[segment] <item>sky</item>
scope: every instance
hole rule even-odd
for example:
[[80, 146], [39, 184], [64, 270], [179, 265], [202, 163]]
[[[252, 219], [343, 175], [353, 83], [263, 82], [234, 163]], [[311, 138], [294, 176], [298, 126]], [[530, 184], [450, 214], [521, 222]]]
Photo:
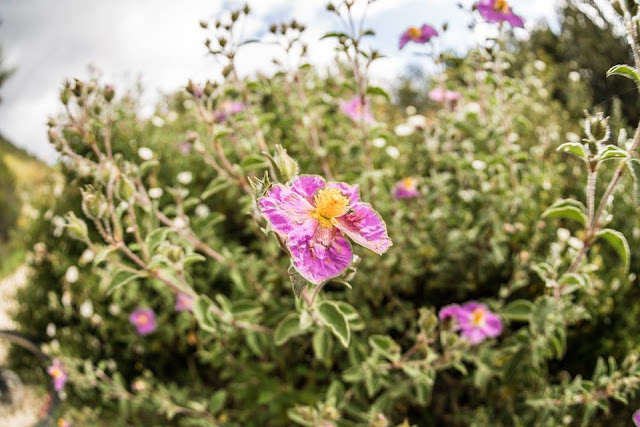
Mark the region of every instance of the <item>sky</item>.
[[[243, 5], [245, 1], [221, 0], [1, 0], [0, 5], [0, 38], [4, 66], [15, 67], [15, 73], [1, 89], [0, 120], [0, 134], [22, 148], [48, 162], [54, 162], [57, 155], [46, 139], [46, 121], [60, 111], [59, 92], [65, 79], [88, 77], [88, 65], [96, 66], [103, 76], [102, 81], [114, 84], [116, 88], [131, 88], [140, 79], [144, 87], [143, 106], [149, 112], [163, 93], [169, 93], [183, 87], [190, 78], [196, 81], [219, 79], [220, 67], [207, 53], [203, 43], [208, 34], [197, 24], [202, 20], [213, 21], [225, 11]], [[386, 86], [404, 72], [409, 64], [430, 68], [425, 58], [417, 55], [415, 48], [397, 51], [398, 37], [406, 27], [425, 23], [440, 26], [447, 21], [449, 29], [438, 41], [440, 47], [461, 52], [475, 45], [496, 29], [492, 24], [480, 24], [472, 34], [467, 27], [473, 19], [470, 14], [459, 9], [456, 0], [377, 0], [366, 15], [368, 24], [377, 34], [370, 42], [387, 57], [376, 62], [371, 76], [378, 85]], [[327, 0], [249, 0], [253, 16], [246, 26], [248, 38], [259, 38], [266, 34], [270, 25], [294, 18], [307, 26], [307, 36], [311, 62], [318, 67], [326, 67], [332, 61], [332, 41], [318, 40], [325, 32], [340, 30], [340, 24], [333, 15], [325, 11]], [[542, 21], [553, 23], [557, 0], [510, 0], [510, 4], [515, 12], [526, 18], [526, 28], [516, 30], [519, 37], [526, 37], [527, 31]], [[273, 51], [256, 43], [243, 48], [237, 58], [240, 72], [246, 75], [257, 71], [270, 72]], [[470, 7], [474, 0], [460, 0]]]

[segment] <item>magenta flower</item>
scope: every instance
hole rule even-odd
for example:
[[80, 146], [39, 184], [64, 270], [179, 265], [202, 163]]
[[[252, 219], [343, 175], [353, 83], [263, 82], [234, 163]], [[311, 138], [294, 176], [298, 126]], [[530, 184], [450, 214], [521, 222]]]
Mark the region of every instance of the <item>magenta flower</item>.
[[432, 27], [426, 24], [421, 27], [410, 27], [401, 35], [399, 43], [399, 49], [401, 49], [410, 41], [417, 43], [423, 44], [428, 42], [434, 37], [438, 36], [438, 32]]
[[356, 122], [363, 120], [366, 122], [372, 122], [374, 121], [373, 117], [371, 113], [368, 99], [365, 99], [364, 107], [361, 102], [360, 97], [356, 96], [350, 101], [341, 103], [340, 108], [341, 112]]
[[450, 305], [441, 309], [439, 313], [439, 318], [443, 320], [452, 316], [455, 326], [455, 330], [460, 330], [462, 336], [468, 340], [471, 344], [477, 344], [488, 338], [496, 337], [502, 333], [502, 325], [498, 316], [490, 311], [486, 305], [472, 301], [467, 303], [462, 306], [456, 305]]
[[636, 427], [640, 427], [640, 410], [636, 410], [638, 411], [634, 412], [632, 419]]
[[47, 373], [50, 375], [54, 382], [54, 387], [56, 391], [62, 390], [66, 382], [67, 382], [68, 376], [61, 361], [58, 359], [54, 359], [51, 364], [47, 369]]
[[439, 88], [430, 91], [428, 95], [430, 99], [436, 102], [443, 103], [454, 103], [462, 98], [462, 94], [458, 92]]
[[524, 22], [522, 18], [512, 12], [511, 8], [506, 0], [480, 0], [476, 6], [478, 11], [487, 22], [508, 22], [513, 27], [524, 27]]
[[156, 321], [155, 314], [153, 310], [146, 308], [138, 308], [131, 313], [129, 320], [132, 325], [136, 327], [138, 334], [143, 335], [147, 335], [151, 333], [155, 330], [157, 326]]
[[220, 123], [225, 121], [231, 116], [237, 114], [245, 110], [245, 105], [240, 102], [229, 101], [225, 101], [221, 103], [219, 108], [215, 111], [214, 116], [215, 122]]
[[294, 266], [301, 275], [314, 284], [320, 284], [343, 273], [352, 262], [352, 248], [346, 237], [378, 254], [384, 254], [393, 243], [387, 234], [386, 225], [378, 213], [368, 204], [360, 201], [357, 187], [345, 183], [333, 182], [326, 183], [322, 177], [308, 175], [295, 178], [289, 186], [275, 185], [266, 195], [259, 199], [258, 204], [261, 212], [274, 229], [283, 239], [291, 254]]
[[395, 199], [407, 199], [419, 197], [420, 193], [417, 188], [417, 182], [415, 178], [408, 177], [396, 183], [393, 190], [392, 194]]
[[195, 298], [191, 295], [184, 293], [178, 293], [176, 296], [175, 306], [175, 310], [179, 312], [190, 311], [192, 310], [193, 303]]

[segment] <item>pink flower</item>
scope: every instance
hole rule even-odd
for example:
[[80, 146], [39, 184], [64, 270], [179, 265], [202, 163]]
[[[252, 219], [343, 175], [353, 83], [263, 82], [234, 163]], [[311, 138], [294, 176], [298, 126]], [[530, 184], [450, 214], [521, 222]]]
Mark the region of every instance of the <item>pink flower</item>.
[[178, 293], [176, 296], [175, 306], [175, 310], [179, 312], [190, 311], [192, 310], [193, 303], [195, 298], [191, 295], [183, 293]]
[[54, 387], [56, 391], [62, 390], [66, 382], [67, 382], [68, 376], [61, 361], [58, 359], [54, 359], [51, 364], [47, 369], [47, 373], [50, 375], [54, 382]]
[[454, 103], [462, 98], [462, 94], [458, 92], [439, 88], [430, 91], [428, 95], [430, 99], [436, 102], [443, 103]]
[[433, 37], [438, 36], [438, 32], [432, 27], [426, 24], [419, 28], [415, 27], [410, 27], [401, 35], [399, 43], [399, 49], [401, 49], [410, 41], [417, 43], [423, 44], [429, 42]]
[[506, 0], [480, 0], [476, 6], [478, 11], [487, 22], [508, 22], [513, 27], [524, 27], [524, 22], [522, 18], [512, 12], [511, 8]]
[[636, 427], [640, 427], [640, 410], [637, 410], [633, 415], [633, 421]]
[[357, 187], [345, 183], [333, 182], [326, 183], [322, 177], [308, 175], [295, 178], [289, 186], [276, 185], [263, 197], [258, 202], [261, 213], [285, 242], [291, 254], [294, 266], [301, 275], [314, 284], [320, 284], [343, 273], [352, 262], [352, 248], [346, 237], [378, 254], [384, 254], [393, 243], [387, 234], [386, 225], [378, 213], [368, 204], [360, 201]]
[[220, 106], [214, 113], [214, 118], [217, 123], [220, 123], [225, 121], [231, 116], [239, 113], [245, 110], [245, 106], [242, 102], [227, 101], [223, 101]]
[[57, 422], [57, 427], [71, 427], [71, 424], [62, 418], [59, 418]]
[[357, 95], [350, 101], [341, 103], [340, 108], [341, 112], [356, 122], [363, 120], [366, 122], [373, 122], [374, 120], [372, 115], [370, 111], [369, 103], [368, 99], [365, 99], [364, 107], [360, 99]]
[[138, 334], [143, 335], [147, 335], [151, 333], [155, 330], [157, 326], [156, 321], [155, 314], [153, 310], [146, 308], [138, 308], [131, 313], [129, 320], [132, 325], [136, 327]]
[[417, 188], [417, 182], [415, 178], [408, 177], [396, 183], [393, 190], [392, 194], [395, 199], [407, 199], [419, 197], [420, 193]]
[[439, 318], [443, 320], [450, 317], [454, 318], [455, 330], [461, 330], [461, 336], [465, 338], [472, 344], [477, 344], [488, 338], [496, 337], [502, 333], [502, 325], [498, 316], [490, 311], [486, 305], [472, 301], [467, 303], [462, 306], [456, 305], [450, 305], [440, 309]]

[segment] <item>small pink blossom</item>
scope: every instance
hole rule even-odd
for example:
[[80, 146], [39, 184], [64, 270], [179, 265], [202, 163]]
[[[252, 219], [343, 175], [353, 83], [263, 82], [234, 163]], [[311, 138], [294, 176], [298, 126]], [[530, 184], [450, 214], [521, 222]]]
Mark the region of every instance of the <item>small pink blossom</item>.
[[450, 305], [441, 309], [439, 313], [439, 318], [443, 320], [450, 317], [453, 318], [455, 330], [461, 331], [461, 336], [465, 338], [472, 344], [477, 344], [488, 338], [498, 337], [502, 331], [502, 324], [499, 317], [488, 309], [486, 305], [472, 301], [467, 303], [462, 306], [456, 305]]
[[430, 91], [428, 95], [430, 99], [436, 102], [443, 103], [454, 103], [462, 98], [462, 94], [456, 91], [446, 90], [447, 89], [437, 88], [439, 89], [434, 89]]
[[384, 254], [393, 243], [387, 234], [386, 225], [378, 213], [368, 204], [360, 201], [358, 187], [339, 182], [326, 182], [322, 177], [308, 175], [295, 178], [290, 185], [276, 185], [258, 201], [260, 212], [282, 238], [290, 252], [295, 269], [311, 283], [320, 284], [343, 273], [352, 261], [352, 248], [346, 237], [378, 254]]
[[640, 410], [636, 410], [638, 411], [634, 412], [633, 417], [632, 419], [636, 427], [640, 427]]
[[393, 190], [392, 194], [394, 198], [399, 200], [404, 199], [416, 198], [421, 194], [417, 188], [417, 180], [413, 178], [409, 177], [396, 183]]
[[184, 293], [178, 293], [176, 296], [175, 306], [175, 310], [179, 312], [190, 311], [192, 310], [194, 300], [194, 296]]
[[438, 36], [438, 32], [432, 27], [426, 24], [421, 27], [410, 27], [401, 35], [399, 43], [399, 49], [402, 49], [407, 43], [411, 41], [416, 43], [423, 44], [428, 42], [434, 37]]
[[341, 103], [340, 108], [341, 112], [346, 115], [354, 121], [358, 122], [362, 120], [366, 122], [372, 122], [374, 121], [373, 117], [371, 113], [368, 99], [366, 98], [363, 106], [360, 97], [356, 96], [350, 101]]
[[61, 391], [66, 383], [68, 378], [68, 376], [61, 361], [58, 359], [54, 359], [51, 364], [47, 369], [47, 373], [50, 375], [54, 382], [54, 387], [56, 391]]
[[147, 335], [153, 332], [157, 327], [155, 314], [154, 311], [148, 308], [138, 308], [131, 313], [129, 320], [132, 325], [136, 327], [138, 334], [143, 335]]
[[513, 27], [524, 27], [524, 22], [522, 18], [514, 13], [506, 0], [480, 0], [476, 6], [478, 11], [487, 22], [508, 22]]
[[229, 100], [222, 102], [218, 109], [214, 113], [214, 118], [217, 123], [225, 122], [229, 117], [239, 113], [245, 110], [245, 106], [242, 102], [228, 101]]

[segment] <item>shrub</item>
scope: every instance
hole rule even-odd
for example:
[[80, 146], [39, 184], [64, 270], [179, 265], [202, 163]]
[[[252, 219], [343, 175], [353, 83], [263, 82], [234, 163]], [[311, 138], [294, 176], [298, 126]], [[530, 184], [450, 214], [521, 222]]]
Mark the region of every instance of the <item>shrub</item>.
[[[582, 139], [563, 144], [566, 134], [583, 131], [543, 87], [541, 71], [526, 66], [516, 77], [507, 71], [515, 56], [502, 41], [468, 53], [451, 81], [436, 75], [431, 97], [443, 101], [420, 115], [394, 107], [385, 91], [370, 84], [367, 69], [380, 55], [361, 46], [371, 32], [327, 34], [337, 40], [337, 72], [321, 78], [305, 62], [302, 25], [294, 21], [272, 27], [266, 41], [279, 43], [287, 53], [303, 52], [297, 67], [285, 67], [271, 78], [239, 79], [234, 63], [244, 43], [232, 31], [250, 12], [246, 7], [203, 29], [215, 33], [205, 46], [225, 64], [222, 82], [189, 82], [184, 91], [166, 98], [149, 121], [139, 116], [132, 95], [119, 96], [99, 80], [67, 82], [60, 95], [67, 112], [51, 123], [49, 137], [62, 156], [60, 167], [66, 181], [40, 221], [32, 226], [31, 284], [21, 292], [18, 320], [24, 329], [44, 339], [55, 336], [48, 350], [62, 360], [69, 376], [66, 417], [82, 423], [209, 425], [461, 425], [537, 425], [629, 421], [632, 410], [622, 407], [606, 413], [613, 401], [628, 403], [640, 382], [634, 310], [624, 303], [638, 294], [633, 286], [640, 259], [628, 250], [638, 244], [631, 179], [622, 176], [627, 166], [638, 179], [637, 136], [629, 139], [626, 128], [614, 130], [602, 114], [587, 115]], [[384, 253], [386, 236], [372, 213], [364, 227], [357, 226], [361, 209], [345, 185], [336, 192], [312, 192], [306, 200], [289, 188], [310, 175], [359, 186], [360, 198], [378, 212], [394, 245], [382, 257], [355, 244], [350, 258], [341, 236]], [[349, 20], [353, 2], [330, 6], [329, 12]], [[638, 71], [624, 65], [615, 72], [634, 78]], [[312, 240], [303, 236], [319, 224]], [[323, 247], [338, 244], [328, 255]]]

